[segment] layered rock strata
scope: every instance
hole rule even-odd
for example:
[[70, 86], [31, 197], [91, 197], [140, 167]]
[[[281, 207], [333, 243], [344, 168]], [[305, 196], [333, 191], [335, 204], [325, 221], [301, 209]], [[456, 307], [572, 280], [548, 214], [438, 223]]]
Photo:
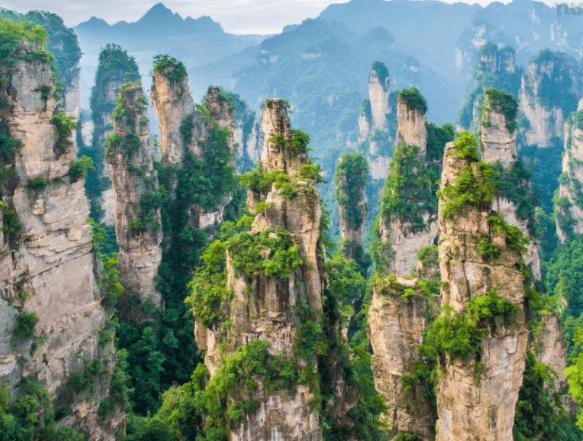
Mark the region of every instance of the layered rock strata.
[[416, 433], [421, 440], [434, 440], [435, 436], [433, 427], [436, 416], [420, 385], [406, 386], [402, 381], [403, 376], [414, 371], [417, 364], [423, 362], [416, 347], [423, 343], [423, 335], [427, 329], [428, 310], [431, 306], [428, 302], [427, 295], [420, 290], [415, 279], [408, 279], [392, 276], [385, 280], [379, 278], [373, 286], [373, 295], [368, 314], [369, 335], [373, 352], [371, 367], [375, 380], [375, 388], [385, 399], [390, 408], [388, 418], [392, 436], [396, 436], [399, 432]]
[[[98, 405], [109, 393], [110, 374], [105, 366], [115, 364], [115, 357], [112, 341], [100, 345], [99, 331], [108, 318], [101, 304], [100, 294], [94, 274], [94, 261], [91, 251], [91, 228], [86, 222], [89, 210], [83, 186], [84, 179], [68, 174], [75, 157], [75, 149], [70, 134], [74, 133], [71, 122], [64, 123], [72, 130], [66, 131], [56, 120], [64, 122], [65, 112], [55, 113], [55, 102], [52, 95], [42, 96], [41, 91], [48, 88], [54, 91], [55, 83], [49, 63], [38, 57], [38, 48], [23, 44], [15, 49], [12, 60], [0, 60], [0, 76], [7, 79], [1, 87], [4, 104], [1, 109], [3, 135], [13, 139], [15, 150], [5, 164], [0, 186], [0, 194], [3, 206], [2, 237], [0, 255], [0, 321], [2, 325], [0, 336], [0, 383], [9, 382], [8, 390], [15, 397], [21, 396], [19, 380], [26, 377], [36, 380], [47, 391], [55, 406], [69, 405], [73, 412], [61, 423], [85, 432], [91, 439], [112, 440], [124, 414], [102, 421], [97, 418]], [[93, 393], [73, 389], [68, 383], [73, 373], [84, 373], [93, 362], [105, 367], [96, 373]], [[23, 323], [28, 323], [30, 328], [23, 328]]]
[[[516, 145], [516, 115], [512, 116], [504, 112], [502, 100], [507, 100], [507, 106], [517, 105], [510, 95], [494, 89], [487, 89], [484, 94], [484, 104], [482, 108], [481, 125], [481, 137], [482, 145], [481, 150], [482, 160], [487, 163], [500, 163], [508, 172], [518, 165], [519, 160]], [[497, 194], [493, 206], [493, 210], [500, 214], [507, 223], [519, 227], [526, 237], [532, 236], [532, 225], [535, 221], [534, 216], [534, 211], [524, 219], [519, 214], [519, 207], [504, 194]], [[525, 264], [531, 268], [535, 280], [541, 280], [540, 255], [540, 247], [537, 239], [533, 238], [527, 246], [528, 250], [523, 256]], [[519, 181], [509, 183], [515, 191], [517, 187], [523, 189], [519, 192], [528, 195], [533, 194], [529, 180], [523, 178]]]
[[562, 243], [579, 234], [583, 233], [583, 200], [581, 193], [583, 178], [583, 110], [580, 110], [572, 114], [565, 124], [565, 149], [562, 161], [562, 168], [563, 172], [559, 179], [559, 197], [556, 199], [555, 204], [557, 227], [557, 233]]
[[[439, 217], [441, 233], [439, 248], [440, 267], [442, 278], [441, 305], [453, 308], [454, 313], [465, 314], [467, 302], [496, 289], [499, 296], [516, 306], [512, 325], [506, 326], [503, 317], [494, 318], [495, 325], [485, 328], [486, 336], [482, 339], [477, 357], [461, 359], [447, 355], [441, 360], [443, 374], [438, 380], [437, 399], [438, 410], [437, 441], [484, 440], [512, 440], [515, 409], [524, 369], [528, 338], [524, 315], [524, 277], [520, 269], [520, 252], [507, 246], [507, 237], [504, 229], [493, 228], [489, 219], [493, 214], [489, 203], [474, 205], [462, 204], [455, 213], [451, 213], [451, 201], [446, 195], [440, 199]], [[458, 179], [462, 173], [471, 173], [474, 179], [480, 180], [480, 162], [465, 155], [452, 142], [446, 146], [441, 184], [442, 194], [447, 194], [447, 187], [461, 185]], [[486, 256], [479, 246], [486, 242], [490, 243], [499, 250], [497, 256]]]
[[141, 84], [126, 83], [120, 90], [112, 134], [107, 138], [106, 161], [109, 167], [111, 180], [116, 203], [115, 218], [116, 239], [119, 245], [118, 266], [120, 273], [120, 281], [129, 292], [138, 296], [143, 301], [149, 299], [157, 306], [161, 306], [161, 297], [156, 288], [155, 280], [161, 260], [161, 243], [162, 239], [160, 209], [161, 201], [164, 195], [158, 184], [157, 173], [154, 168], [155, 152], [149, 124], [147, 107]]
[[[294, 246], [299, 247], [302, 263], [285, 278], [268, 276], [261, 272], [246, 276], [236, 269], [235, 262], [242, 257], [227, 249], [227, 287], [234, 293], [228, 307], [230, 330], [226, 336], [221, 325], [204, 326], [200, 317], [196, 317], [195, 335], [198, 347], [206, 352], [205, 364], [213, 376], [222, 360], [219, 344], [225, 356], [257, 338], [270, 342], [268, 350], [271, 355], [279, 354], [289, 358], [293, 358], [296, 333], [294, 311], [303, 304], [316, 314], [322, 310], [322, 295], [324, 287], [323, 259], [319, 245], [321, 210], [314, 178], [301, 174], [300, 167], [310, 165], [307, 152], [293, 152], [292, 133], [284, 102], [278, 98], [268, 101], [262, 112], [261, 128], [266, 139], [262, 155], [261, 172], [279, 172], [289, 175], [297, 196], [289, 198], [273, 183], [266, 189], [249, 189], [247, 201], [249, 208], [256, 215], [249, 234], [255, 238], [262, 233], [276, 239], [285, 228]], [[249, 393], [250, 398], [259, 403], [258, 409], [245, 415], [240, 426], [231, 428], [230, 440], [278, 439], [283, 440], [321, 440], [320, 415], [308, 404], [313, 397], [309, 384], [297, 384], [289, 391], [269, 391], [259, 379], [258, 387]], [[269, 258], [268, 249], [263, 258]]]

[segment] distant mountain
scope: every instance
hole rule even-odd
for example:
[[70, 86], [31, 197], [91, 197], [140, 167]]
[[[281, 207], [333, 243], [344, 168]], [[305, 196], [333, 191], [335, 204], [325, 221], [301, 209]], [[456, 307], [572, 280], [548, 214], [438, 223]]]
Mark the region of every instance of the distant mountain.
[[[118, 44], [136, 58], [142, 75], [147, 74], [152, 66], [152, 56], [162, 53], [173, 56], [181, 60], [188, 66], [195, 66], [212, 62], [242, 51], [247, 47], [259, 44], [267, 36], [247, 35], [235, 35], [224, 32], [220, 24], [205, 16], [194, 19], [190, 17], [183, 18], [166, 7], [161, 3], [157, 3], [137, 21], [130, 23], [123, 21], [110, 25], [104, 20], [95, 17], [74, 27], [84, 55], [81, 61], [82, 75], [81, 81], [82, 93], [82, 106], [88, 109], [90, 90], [93, 85], [100, 50], [109, 43]], [[149, 78], [143, 77], [145, 87], [149, 87]], [[209, 84], [199, 87], [202, 92]]]
[[376, 27], [384, 27], [394, 36], [396, 46], [402, 52], [415, 57], [422, 63], [447, 76], [455, 67], [454, 49], [461, 33], [471, 22], [472, 17], [482, 8], [478, 4], [470, 5], [463, 3], [449, 4], [437, 1], [394, 0], [390, 1], [378, 0], [353, 0], [347, 3], [329, 5], [317, 18], [329, 21], [335, 21], [343, 23], [355, 33], [363, 34]]

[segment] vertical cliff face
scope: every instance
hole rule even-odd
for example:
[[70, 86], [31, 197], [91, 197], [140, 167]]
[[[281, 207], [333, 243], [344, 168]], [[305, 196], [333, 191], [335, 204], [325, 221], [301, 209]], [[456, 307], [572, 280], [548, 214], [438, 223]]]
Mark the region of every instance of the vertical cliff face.
[[358, 149], [364, 152], [367, 156], [370, 172], [373, 179], [377, 180], [386, 178], [390, 159], [391, 148], [395, 138], [394, 126], [396, 121], [395, 114], [396, 103], [394, 101], [395, 95], [390, 93], [390, 78], [386, 66], [380, 62], [374, 62], [369, 73], [369, 98], [363, 101], [359, 121]]
[[[53, 95], [56, 84], [48, 61], [50, 56], [39, 43], [28, 42], [14, 47], [0, 62], [0, 77], [7, 79], [2, 84], [2, 121], [0, 128], [4, 142], [9, 148], [2, 156], [3, 173], [0, 183], [3, 217], [0, 263], [1, 323], [0, 382], [7, 381], [16, 398], [22, 395], [19, 380], [26, 377], [37, 382], [47, 391], [55, 406], [69, 404], [73, 412], [60, 423], [83, 431], [95, 439], [113, 440], [113, 434], [123, 415], [102, 422], [96, 417], [100, 401], [108, 395], [110, 375], [106, 364], [113, 365], [115, 361], [112, 341], [100, 343], [100, 329], [104, 326], [107, 316], [100, 303], [100, 295], [94, 276], [94, 261], [91, 252], [91, 227], [85, 223], [89, 210], [83, 187], [84, 179], [70, 170], [75, 157], [75, 150], [71, 135], [74, 131], [74, 121], [62, 111], [56, 113]], [[73, 383], [74, 375], [94, 382], [93, 390], [89, 390], [86, 383]], [[87, 374], [90, 364], [94, 368]]]
[[427, 321], [431, 303], [426, 292], [421, 289], [416, 279], [397, 278], [394, 275], [385, 280], [377, 278], [373, 286], [373, 296], [368, 315], [370, 338], [373, 353], [371, 366], [374, 376], [376, 389], [384, 397], [391, 408], [388, 413], [392, 437], [401, 432], [416, 433], [421, 440], [435, 440], [434, 426], [436, 415], [420, 384], [409, 385], [404, 382], [404, 376], [412, 373], [423, 362], [416, 346], [423, 344], [423, 336], [427, 329]]
[[161, 306], [161, 297], [156, 288], [155, 278], [161, 259], [161, 251], [160, 244], [162, 239], [160, 209], [164, 191], [158, 184], [157, 173], [154, 169], [155, 152], [147, 114], [147, 106], [141, 84], [125, 83], [120, 90], [117, 107], [114, 112], [113, 132], [106, 139], [106, 161], [110, 169], [110, 175], [116, 203], [115, 219], [116, 237], [119, 245], [118, 262], [121, 282], [128, 291], [136, 295], [143, 301], [149, 299], [157, 306]]
[[[524, 369], [528, 337], [524, 317], [524, 277], [520, 269], [522, 245], [525, 241], [519, 229], [509, 225], [489, 208], [494, 196], [491, 166], [477, 160], [478, 154], [474, 139], [470, 134], [463, 134], [459, 140], [446, 146], [444, 157], [439, 216], [441, 235], [439, 247], [440, 267], [442, 278], [441, 301], [445, 311], [432, 327], [434, 338], [443, 375], [439, 377], [437, 398], [438, 410], [437, 440], [512, 440], [515, 409]], [[468, 336], [467, 345], [457, 345], [453, 338], [466, 332]], [[472, 197], [470, 204], [467, 198], [471, 193]]]
[[531, 60], [522, 81], [520, 93], [520, 112], [528, 119], [529, 124], [521, 129], [525, 145], [535, 145], [542, 148], [552, 147], [555, 142], [553, 138], [564, 139], [564, 124], [567, 117], [577, 109], [577, 103], [580, 98], [583, 85], [580, 78], [580, 68], [574, 58], [562, 53], [554, 53], [548, 50], [542, 50]]
[[[90, 102], [91, 112], [91, 124], [87, 124], [88, 127], [93, 126], [91, 139], [85, 142], [85, 147], [79, 152], [92, 158], [96, 170], [88, 172], [86, 184], [87, 195], [91, 202], [91, 215], [94, 220], [109, 226], [115, 226], [115, 199], [109, 175], [109, 170], [105, 162], [105, 139], [113, 131], [113, 120], [111, 115], [116, 106], [116, 101], [122, 84], [126, 81], [135, 81], [139, 79], [138, 67], [133, 57], [128, 56], [127, 52], [117, 45], [107, 45], [99, 55], [99, 63]], [[83, 124], [82, 130], [86, 131], [85, 125]]]
[[494, 87], [505, 91], [517, 98], [521, 83], [522, 69], [515, 64], [515, 50], [509, 47], [498, 48], [497, 44], [488, 42], [479, 49], [478, 58], [474, 74], [474, 83], [472, 88], [465, 100], [457, 121], [458, 130], [477, 130], [480, 124], [480, 120], [481, 114], [480, 109], [483, 104], [484, 98], [484, 90], [489, 87]]
[[415, 145], [419, 146], [419, 156], [425, 157], [427, 145], [426, 115], [427, 107], [424, 100], [415, 89], [400, 91], [397, 103], [397, 117], [398, 129], [395, 143], [399, 144], [403, 142], [409, 145]]
[[438, 235], [437, 210], [437, 199], [434, 195], [435, 191], [439, 165], [426, 158], [427, 144], [427, 131], [425, 123], [426, 102], [416, 89], [403, 90], [399, 95], [398, 130], [397, 138], [402, 141], [395, 148], [389, 174], [381, 202], [381, 215], [378, 232], [381, 247], [377, 253], [377, 268], [384, 265], [387, 273], [399, 276], [411, 273], [415, 266], [417, 251], [424, 246], [433, 245]]
[[[221, 307], [221, 318], [212, 320], [204, 306], [197, 289], [193, 287], [193, 305], [196, 321], [195, 335], [199, 348], [206, 351], [205, 363], [212, 377], [225, 369], [225, 359], [234, 353], [245, 353], [249, 348], [264, 344], [269, 357], [283, 357], [292, 372], [300, 366], [306, 366], [308, 371], [315, 368], [313, 353], [302, 351], [302, 320], [311, 327], [322, 307], [322, 296], [324, 285], [321, 253], [319, 247], [321, 213], [316, 183], [318, 172], [307, 157], [307, 136], [301, 132], [291, 130], [286, 108], [281, 99], [268, 100], [262, 112], [261, 128], [266, 138], [260, 168], [249, 175], [248, 206], [256, 216], [249, 228], [235, 236], [227, 245], [226, 286], [230, 294]], [[229, 438], [235, 440], [275, 439], [288, 440], [321, 440], [320, 414], [309, 405], [318, 386], [309, 380], [298, 380], [283, 390], [279, 387], [270, 387], [266, 377], [254, 377], [257, 388], [250, 390], [232, 389], [230, 397], [241, 395], [258, 403], [255, 410], [244, 414], [239, 424], [231, 424]], [[225, 333], [224, 318], [228, 316], [229, 330]]]
[[[502, 183], [502, 187], [495, 197], [493, 208], [509, 224], [519, 227], [526, 237], [534, 235], [536, 222], [534, 210], [537, 202], [529, 180], [531, 173], [525, 173], [525, 168], [518, 156], [516, 146], [516, 120], [518, 104], [509, 93], [495, 89], [489, 88], [484, 91], [484, 103], [481, 116], [481, 150], [482, 160], [487, 163], [495, 164]], [[527, 246], [528, 251], [523, 254], [525, 264], [532, 268], [534, 280], [541, 280], [540, 257], [540, 247], [537, 239], [533, 238]]]
[[387, 118], [391, 111], [389, 104], [390, 89], [389, 84], [390, 81], [388, 71], [383, 63], [374, 62], [369, 75], [369, 96], [371, 112], [371, 130], [379, 130], [384, 131], [388, 129]]
[[355, 259], [363, 265], [364, 254], [363, 247], [364, 229], [366, 221], [367, 211], [365, 199], [365, 186], [368, 174], [368, 169], [366, 159], [362, 154], [345, 154], [338, 160], [335, 173], [336, 198], [338, 203], [341, 239], [341, 254], [347, 259]]
[[559, 192], [558, 197], [554, 200], [557, 225], [557, 233], [562, 243], [579, 234], [583, 233], [583, 200], [580, 195], [583, 178], [583, 167], [581, 162], [583, 159], [583, 110], [579, 110], [572, 114], [565, 124], [565, 150], [562, 161], [562, 168], [563, 172], [559, 178]]

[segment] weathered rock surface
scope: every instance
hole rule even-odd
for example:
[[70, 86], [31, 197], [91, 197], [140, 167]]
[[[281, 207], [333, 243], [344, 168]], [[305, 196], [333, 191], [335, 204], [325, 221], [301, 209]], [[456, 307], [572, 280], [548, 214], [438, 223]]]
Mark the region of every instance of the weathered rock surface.
[[[113, 440], [115, 428], [121, 421], [113, 419], [104, 422], [97, 420], [97, 409], [101, 400], [107, 396], [110, 375], [105, 371], [98, 374], [96, 389], [91, 402], [87, 402], [87, 393], [73, 393], [68, 383], [71, 374], [85, 371], [87, 363], [98, 360], [115, 364], [115, 356], [112, 342], [99, 345], [99, 331], [107, 317], [100, 303], [100, 295], [94, 276], [94, 264], [91, 252], [91, 227], [85, 223], [89, 212], [82, 179], [76, 180], [67, 174], [76, 154], [72, 140], [58, 155], [54, 148], [59, 135], [51, 120], [55, 105], [52, 94], [42, 100], [40, 90], [44, 86], [56, 87], [49, 64], [35, 58], [30, 47], [20, 46], [17, 59], [12, 65], [6, 60], [0, 60], [0, 76], [9, 79], [2, 87], [7, 101], [1, 112], [11, 137], [22, 142], [22, 148], [16, 152], [12, 166], [15, 173], [12, 178], [0, 186], [0, 195], [3, 202], [16, 210], [21, 227], [18, 235], [4, 231], [0, 256], [0, 324], [0, 382], [8, 381], [10, 390], [19, 395], [18, 380], [31, 375], [47, 390], [55, 405], [70, 404], [73, 414], [60, 423], [83, 431], [96, 440]], [[17, 306], [22, 313], [34, 313], [38, 319], [32, 338], [14, 336], [19, 314]], [[48, 185], [32, 189], [28, 184], [32, 178], [45, 178]], [[37, 349], [31, 353], [33, 339], [37, 340]]]
[[566, 379], [564, 371], [567, 366], [567, 348], [563, 336], [563, 327], [559, 318], [554, 314], [548, 314], [543, 317], [543, 326], [542, 333], [537, 336], [537, 340], [540, 345], [537, 357], [539, 361], [552, 367], [556, 372], [558, 376], [556, 386], [558, 392], [566, 386]]
[[106, 161], [110, 169], [110, 175], [116, 203], [116, 216], [115, 225], [117, 241], [119, 245], [118, 264], [121, 282], [128, 291], [136, 295], [143, 301], [149, 299], [157, 306], [161, 306], [161, 297], [156, 288], [156, 278], [161, 260], [161, 243], [162, 239], [160, 210], [159, 206], [144, 207], [144, 198], [159, 193], [157, 173], [154, 168], [155, 152], [147, 114], [148, 113], [141, 84], [127, 84], [120, 89], [120, 105], [124, 110], [114, 119], [113, 135], [118, 134], [120, 140], [109, 144], [106, 154]]
[[[317, 190], [313, 182], [309, 179], [297, 182], [299, 195], [291, 200], [284, 198], [274, 186], [267, 193], [248, 191], [248, 203], [250, 210], [257, 213], [251, 231], [252, 235], [268, 229], [275, 234], [276, 227], [283, 227], [289, 231], [294, 244], [300, 245], [303, 264], [286, 279], [280, 279], [259, 274], [249, 279], [237, 274], [231, 264], [232, 255], [227, 258], [227, 285], [235, 294], [229, 305], [230, 331], [228, 337], [222, 336], [219, 327], [205, 328], [197, 317], [195, 333], [198, 347], [206, 352], [205, 362], [212, 376], [216, 371], [222, 357], [217, 347], [222, 342], [224, 353], [232, 353], [240, 346], [258, 338], [270, 342], [269, 353], [273, 355], [280, 353], [292, 357], [296, 331], [294, 324], [293, 309], [299, 299], [303, 298], [313, 311], [321, 311], [324, 283], [322, 267], [323, 261], [319, 246], [321, 212]], [[309, 403], [313, 396], [308, 386], [298, 384], [289, 392], [275, 392], [267, 390], [260, 381], [258, 388], [251, 393], [253, 399], [259, 402], [259, 410], [244, 416], [241, 426], [231, 431], [230, 440], [278, 439], [283, 440], [321, 440], [320, 414], [311, 409]], [[310, 163], [306, 153], [292, 154], [288, 150], [292, 134], [286, 109], [281, 99], [268, 100], [262, 114], [261, 128], [266, 140], [262, 155], [262, 167], [268, 171], [280, 170], [292, 176], [297, 176], [300, 166]], [[258, 213], [255, 208], [260, 201], [272, 204], [266, 209]], [[274, 134], [283, 137], [283, 145], [268, 141]]]
[[[371, 366], [374, 376], [376, 389], [384, 397], [391, 408], [389, 412], [389, 421], [392, 437], [399, 432], [417, 433], [421, 440], [434, 440], [435, 436], [432, 427], [436, 417], [423, 393], [421, 387], [417, 386], [407, 389], [401, 380], [402, 375], [412, 373], [416, 364], [422, 362], [417, 346], [423, 343], [423, 335], [427, 328], [427, 298], [417, 288], [415, 279], [398, 278], [393, 281], [379, 280], [373, 287], [373, 296], [368, 315], [368, 325], [373, 353]], [[406, 299], [401, 297], [405, 289], [411, 289], [416, 291], [415, 295]]]
[[[516, 130], [512, 130], [507, 126], [515, 121], [509, 121], [500, 105], [495, 102], [490, 94], [485, 93], [482, 117], [481, 137], [482, 145], [481, 149], [482, 161], [489, 163], [494, 163], [498, 161], [507, 169], [512, 169], [518, 161], [518, 155], [516, 145]], [[526, 237], [532, 236], [528, 226], [528, 219], [522, 219], [518, 214], [518, 206], [503, 195], [497, 195], [492, 207], [508, 224], [519, 227]], [[527, 246], [528, 251], [522, 255], [526, 265], [532, 269], [534, 280], [541, 280], [540, 253], [540, 246], [537, 240], [533, 238]], [[513, 185], [523, 187], [526, 194], [532, 192], [529, 180], [524, 180]]]
[[399, 96], [397, 103], [397, 117], [398, 127], [395, 144], [400, 144], [402, 141], [409, 145], [416, 145], [420, 147], [419, 156], [425, 157], [427, 145], [427, 140], [426, 117], [425, 113], [408, 103], [403, 97]]
[[[512, 327], [505, 327], [503, 320], [497, 320], [495, 330], [489, 329], [488, 334], [482, 341], [479, 359], [481, 368], [477, 371], [474, 359], [459, 360], [448, 357], [442, 365], [443, 373], [438, 382], [438, 412], [437, 441], [485, 440], [512, 440], [515, 408], [525, 366], [525, 356], [528, 343], [528, 332], [525, 325], [523, 305], [524, 299], [524, 278], [519, 268], [520, 252], [507, 248], [504, 234], [491, 229], [487, 220], [492, 212], [490, 207], [463, 205], [452, 219], [446, 219], [442, 212], [444, 201], [440, 200], [440, 226], [442, 231], [439, 245], [440, 267], [443, 284], [441, 291], [442, 306], [449, 305], [456, 311], [465, 311], [467, 301], [496, 288], [499, 295], [519, 307]], [[441, 188], [452, 185], [464, 166], [476, 167], [477, 163], [471, 160], [456, 157], [457, 151], [452, 142], [445, 149]], [[481, 237], [488, 237], [501, 251], [499, 257], [486, 261], [478, 251]]]

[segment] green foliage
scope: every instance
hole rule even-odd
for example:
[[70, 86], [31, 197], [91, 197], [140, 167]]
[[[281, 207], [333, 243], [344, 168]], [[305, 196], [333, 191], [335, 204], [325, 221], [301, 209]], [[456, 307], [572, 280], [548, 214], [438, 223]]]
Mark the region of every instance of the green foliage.
[[154, 68], [155, 72], [161, 73], [165, 75], [169, 80], [177, 82], [181, 82], [187, 75], [186, 69], [183, 63], [168, 55], [155, 55], [154, 58]]
[[412, 107], [420, 112], [420, 113], [425, 114], [427, 111], [427, 104], [425, 98], [422, 96], [417, 88], [412, 88], [410, 89], [404, 89], [399, 92], [398, 97], [404, 101], [408, 106]]
[[418, 249], [417, 256], [416, 255], [418, 262], [419, 260], [424, 268], [437, 263], [439, 251], [437, 245], [427, 245], [429, 246], [424, 246]]
[[14, 329], [14, 335], [19, 338], [23, 338], [28, 339], [33, 337], [34, 333], [34, 328], [38, 322], [38, 315], [34, 312], [25, 312], [19, 314], [16, 318], [16, 323]]
[[488, 108], [485, 104], [482, 110], [482, 125], [487, 126], [488, 116], [488, 112], [494, 110], [501, 111], [505, 116], [507, 129], [513, 134], [517, 127], [518, 103], [510, 93], [490, 87], [484, 91], [485, 97], [492, 108]]
[[9, 133], [8, 126], [6, 121], [0, 121], [0, 185], [2, 185], [8, 181], [14, 174], [13, 165], [14, 155], [23, 145], [21, 141], [13, 139]]
[[368, 164], [365, 157], [359, 153], [345, 153], [337, 163], [334, 179], [336, 188], [336, 199], [340, 207], [343, 207], [347, 223], [350, 228], [355, 230], [359, 228], [364, 220], [363, 207], [366, 211], [366, 207], [361, 205], [364, 197], [364, 189], [368, 175]]
[[503, 318], [507, 327], [513, 323], [513, 317], [519, 306], [514, 305], [504, 298], [500, 297], [496, 290], [491, 290], [487, 293], [474, 298], [467, 302], [467, 309], [463, 312], [455, 312], [451, 306], [447, 305], [443, 307], [443, 314], [434, 321], [427, 332], [424, 350], [429, 353], [434, 353], [443, 358], [447, 355], [453, 358], [464, 359], [478, 355], [483, 338], [487, 336], [489, 328], [492, 332], [496, 327], [494, 318], [498, 316]]
[[48, 186], [48, 182], [44, 176], [39, 176], [29, 179], [26, 185], [27, 189], [34, 191], [36, 195], [41, 192]]
[[441, 162], [444, 154], [445, 145], [455, 139], [455, 128], [450, 123], [438, 126], [432, 123], [426, 123], [427, 135], [427, 145], [426, 158], [430, 161], [437, 161]]
[[55, 152], [58, 156], [66, 152], [69, 147], [73, 145], [73, 143], [70, 139], [71, 135], [77, 124], [74, 116], [67, 116], [65, 112], [62, 110], [51, 118], [51, 122], [56, 128], [58, 137], [53, 148]]
[[546, 274], [545, 283], [547, 293], [557, 299], [559, 305], [563, 298], [567, 302], [566, 315], [576, 318], [580, 316], [583, 312], [583, 236], [579, 235], [569, 241], [565, 244], [558, 247], [544, 266]]
[[505, 235], [505, 241], [508, 248], [515, 250], [521, 253], [527, 253], [526, 245], [529, 243], [529, 239], [525, 237], [519, 227], [513, 226], [509, 224], [495, 212], [491, 212], [493, 213], [487, 218], [490, 229], [496, 233]]
[[578, 110], [580, 111], [573, 112], [569, 118], [567, 120], [567, 124], [571, 126], [572, 127], [577, 128], [581, 130], [583, 130], [583, 110]]
[[2, 201], [0, 201], [0, 210], [2, 210], [3, 216], [3, 225], [0, 231], [10, 234], [15, 234], [19, 232], [22, 226], [18, 218], [18, 212], [14, 208], [9, 206]]
[[67, 427], [56, 428], [55, 419], [58, 414], [49, 407], [51, 403], [48, 393], [34, 380], [30, 376], [20, 380], [18, 387], [22, 394], [12, 405], [8, 404], [14, 396], [6, 392], [9, 383], [5, 383], [0, 386], [0, 441], [83, 441], [84, 437], [72, 429]]
[[536, 439], [543, 439], [567, 441], [574, 441], [580, 439], [582, 434], [573, 426], [568, 415], [563, 407], [560, 393], [556, 390], [557, 374], [550, 366], [540, 362], [532, 351], [528, 350], [526, 358], [526, 365], [523, 377], [523, 381], [516, 406], [515, 423], [513, 430], [515, 441], [526, 441]]
[[92, 158], [88, 156], [84, 155], [74, 161], [69, 169], [69, 173], [73, 180], [75, 181], [81, 178], [85, 178], [89, 170], [95, 170]]
[[103, 373], [104, 363], [100, 360], [93, 360], [90, 364], [86, 366], [84, 371], [71, 374], [69, 378], [69, 384], [73, 389], [76, 393], [80, 393], [86, 390], [92, 390], [95, 385], [95, 377]]
[[328, 283], [328, 289], [341, 304], [354, 306], [366, 290], [367, 283], [360, 270], [356, 261], [352, 259], [348, 260], [339, 255], [336, 255], [332, 258], [325, 261], [325, 272]]
[[472, 206], [477, 208], [484, 204], [490, 204], [494, 199], [497, 184], [495, 180], [496, 173], [492, 165], [482, 162], [477, 162], [477, 151], [474, 137], [465, 131], [456, 142], [457, 158], [470, 159], [471, 163], [463, 166], [460, 173], [456, 177], [454, 183], [447, 186], [440, 191], [439, 195], [442, 199], [444, 203], [443, 208], [443, 217], [452, 220], [466, 205]]
[[533, 172], [525, 166], [521, 158], [519, 158], [510, 169], [503, 167], [499, 161], [492, 165], [496, 175], [496, 180], [497, 192], [513, 202], [517, 209], [516, 213], [519, 219], [526, 220], [529, 232], [533, 236], [539, 236], [537, 229], [537, 223], [535, 215], [536, 207], [540, 205], [540, 191], [537, 187], [531, 188], [530, 181]]
[[[47, 31], [42, 27], [29, 22], [17, 22], [5, 19], [1, 16], [0, 21], [0, 58], [7, 62], [12, 63], [17, 59], [24, 59], [30, 61], [38, 60], [44, 62], [50, 62], [54, 68], [54, 56], [46, 49], [47, 37]], [[17, 54], [17, 50], [23, 43], [29, 46], [31, 49], [29, 54]]]
[[454, 141], [454, 145], [456, 152], [453, 157], [460, 159], [464, 159], [472, 161], [478, 161], [479, 157], [479, 152], [475, 137], [468, 131], [463, 131], [465, 132], [456, 133], [456, 140]]

